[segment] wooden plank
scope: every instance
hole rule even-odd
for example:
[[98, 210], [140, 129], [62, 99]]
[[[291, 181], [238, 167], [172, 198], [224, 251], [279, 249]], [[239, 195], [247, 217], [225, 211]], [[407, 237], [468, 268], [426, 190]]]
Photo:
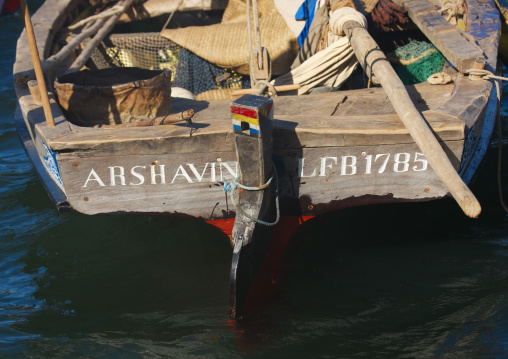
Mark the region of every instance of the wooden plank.
[[[488, 101], [486, 105], [482, 107], [481, 102], [476, 100], [477, 108], [481, 108], [481, 115], [477, 117], [476, 121], [469, 120], [466, 142], [461, 165], [461, 174], [467, 183], [471, 181], [479, 168], [486, 153], [489, 144], [498, 110], [497, 107], [496, 91], [491, 81], [474, 81], [481, 82], [484, 86], [481, 92]], [[468, 31], [476, 40], [484, 52], [487, 62], [486, 69], [495, 73], [497, 66], [497, 59], [501, 28], [501, 20], [497, 9], [493, 0], [468, 0], [467, 5], [466, 22]], [[475, 112], [470, 107], [468, 114]]]
[[[86, 151], [88, 156], [102, 155], [98, 152], [127, 155], [153, 153], [155, 148], [164, 153], [185, 153], [226, 152], [231, 151], [234, 147], [229, 117], [207, 121], [196, 122], [197, 131], [190, 138], [188, 126], [181, 124], [164, 126], [160, 128], [82, 129], [77, 130], [65, 136], [54, 139], [49, 142], [54, 150]], [[286, 146], [292, 148], [305, 146], [310, 147], [343, 146], [407, 143], [414, 142], [396, 114], [377, 116], [316, 116], [276, 115], [274, 123], [274, 145], [279, 148]], [[441, 140], [460, 140], [464, 138], [464, 125], [461, 120], [452, 116], [433, 111], [422, 113]]]
[[[340, 105], [337, 109], [334, 115], [350, 115], [373, 114], [379, 115], [396, 113], [385, 92], [380, 86], [368, 89], [364, 89], [360, 91], [343, 91], [342, 94], [346, 95], [346, 99]], [[454, 88], [454, 84], [442, 85], [437, 86], [426, 83], [421, 84], [406, 86], [406, 89], [419, 111], [424, 111], [437, 108], [449, 100]]]
[[[236, 156], [234, 151], [220, 153], [166, 154], [97, 157], [80, 156], [73, 153], [64, 153], [57, 155], [61, 175], [70, 205], [78, 211], [87, 214], [127, 212], [164, 213], [183, 216], [187, 215], [207, 220], [234, 217], [234, 210], [223, 189], [223, 184], [237, 176]], [[279, 176], [279, 187], [283, 214], [302, 210], [304, 214], [313, 215], [325, 212], [341, 202], [358, 205], [365, 202], [366, 198], [370, 201], [387, 202], [413, 200], [427, 200], [444, 196], [447, 190], [431, 169], [415, 144], [394, 145], [281, 149], [274, 148], [274, 160]], [[459, 167], [463, 141], [448, 141], [442, 144], [455, 167]]]
[[472, 81], [467, 77], [459, 76], [456, 81], [457, 85], [451, 98], [446, 104], [439, 107], [436, 111], [449, 114], [455, 114], [465, 123], [465, 148], [463, 153], [462, 164], [460, 171], [464, 171], [474, 153], [482, 132], [487, 106], [491, 93], [493, 85], [490, 81]]
[[321, 95], [295, 96], [283, 96], [274, 98], [274, 103], [276, 115], [299, 115], [306, 114], [320, 116], [331, 116], [347, 97], [347, 95], [342, 92], [334, 92]]
[[[438, 140], [426, 121], [414, 105], [402, 82], [386, 58], [382, 50], [374, 53], [369, 61], [371, 72], [375, 74], [387, 94], [397, 113], [421, 151], [427, 158], [434, 171], [447, 187], [449, 191], [466, 215], [472, 218], [477, 218], [481, 212], [481, 206], [472, 192], [464, 183], [440, 146]], [[344, 23], [344, 30], [359, 62], [365, 62], [367, 68], [367, 60], [364, 55], [379, 47], [362, 25], [356, 21], [351, 20]]]
[[[233, 147], [228, 109], [229, 101], [216, 101], [208, 103], [204, 101], [181, 101], [175, 100], [173, 111], [185, 110], [192, 106], [196, 111], [195, 120], [197, 131], [189, 138], [189, 126], [180, 124], [155, 128], [99, 129], [71, 126], [69, 130], [59, 124], [57, 116], [57, 132], [48, 131], [42, 126], [37, 127], [48, 139], [53, 150], [76, 150], [120, 152], [126, 154], [144, 153], [158, 146], [168, 153], [179, 153], [215, 151], [230, 151]], [[332, 114], [344, 98], [343, 94], [326, 94], [327, 96], [284, 97], [275, 100], [275, 128], [276, 134], [294, 127], [297, 135], [288, 134], [289, 138], [280, 138], [275, 141], [276, 146], [288, 140], [295, 141], [307, 146], [336, 146], [365, 144], [371, 141], [375, 143], [389, 143], [410, 142], [407, 132], [395, 113], [391, 105], [388, 111], [386, 106], [379, 106], [380, 112], [391, 111], [392, 115], [370, 116], [373, 114], [350, 116], [348, 112], [343, 116], [324, 116], [324, 114]], [[447, 115], [442, 118], [435, 114], [430, 114], [428, 120], [443, 140], [462, 139], [464, 134], [459, 122]], [[443, 91], [439, 85], [433, 93], [439, 93], [440, 100], [435, 103], [443, 103], [450, 88]], [[373, 134], [385, 136], [382, 142], [377, 142], [380, 138], [368, 138]], [[322, 132], [327, 138], [316, 137], [316, 129]], [[312, 117], [301, 115], [303, 113], [312, 113]], [[380, 91], [368, 91], [372, 94]], [[336, 138], [327, 135], [334, 134]], [[384, 101], [389, 101], [383, 96]], [[361, 138], [354, 135], [362, 135]]]
[[466, 5], [467, 10], [466, 19], [467, 31], [473, 36], [483, 51], [487, 62], [486, 69], [492, 72], [495, 72], [497, 68], [497, 59], [499, 42], [501, 30], [501, 23], [499, 13], [493, 0], [467, 0]]
[[447, 22], [437, 11], [435, 7], [426, 0], [412, 0], [403, 2], [410, 18], [435, 46], [437, 47], [450, 63], [462, 73], [471, 68], [476, 58], [483, 56], [482, 52], [462, 36], [458, 29]]

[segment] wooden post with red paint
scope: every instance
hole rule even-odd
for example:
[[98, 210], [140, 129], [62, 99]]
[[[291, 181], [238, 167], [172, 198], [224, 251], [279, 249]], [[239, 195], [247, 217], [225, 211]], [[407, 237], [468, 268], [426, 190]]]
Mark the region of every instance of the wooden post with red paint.
[[[251, 286], [269, 247], [270, 227], [259, 223], [251, 218], [267, 221], [272, 220], [274, 206], [272, 196], [274, 185], [273, 181], [269, 186], [263, 189], [254, 191], [241, 188], [235, 189], [236, 216], [231, 238], [234, 249], [230, 279], [230, 313], [232, 318], [237, 318], [241, 316], [241, 312]], [[272, 176], [272, 155], [273, 101], [268, 98], [250, 95], [246, 95], [234, 101], [231, 107], [232, 121], [238, 164], [238, 182], [244, 186], [253, 187], [260, 187], [267, 183]]]

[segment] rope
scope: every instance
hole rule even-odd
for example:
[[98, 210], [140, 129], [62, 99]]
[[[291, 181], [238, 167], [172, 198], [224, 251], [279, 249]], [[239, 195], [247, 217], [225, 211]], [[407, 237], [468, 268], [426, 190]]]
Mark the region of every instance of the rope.
[[[493, 79], [498, 81], [494, 81], [496, 86], [497, 96], [498, 103], [497, 101], [497, 116], [496, 120], [498, 128], [498, 140], [499, 144], [498, 149], [498, 166], [497, 171], [498, 193], [501, 204], [504, 210], [508, 213], [508, 208], [503, 199], [503, 195], [501, 177], [501, 167], [502, 145], [502, 126], [500, 112], [499, 108], [501, 100], [501, 94], [499, 82], [504, 80], [508, 80], [508, 78], [494, 75], [493, 73], [487, 70], [481, 69], [470, 69], [466, 71], [470, 76], [469, 78], [472, 80]], [[479, 76], [475, 77], [472, 76]]]
[[[227, 182], [225, 183], [224, 188], [225, 192], [230, 192], [230, 197], [233, 204], [235, 208], [245, 216], [251, 220], [260, 224], [267, 226], [272, 226], [276, 225], [279, 221], [280, 217], [279, 200], [278, 191], [278, 176], [277, 171], [275, 166], [272, 161], [273, 173], [269, 180], [264, 184], [260, 186], [253, 187], [242, 185], [239, 181], [240, 175], [231, 181], [231, 183]], [[259, 191], [264, 189], [268, 187], [274, 177], [276, 186], [275, 189], [276, 216], [276, 220], [273, 222], [267, 222], [253, 217], [247, 213], [240, 206], [234, 199], [234, 194], [237, 187], [250, 191]]]
[[435, 73], [428, 77], [427, 82], [428, 82], [433, 85], [442, 85], [450, 83], [452, 81], [451, 76], [444, 72], [438, 72], [440, 73]]
[[443, 5], [438, 11], [448, 22], [454, 16], [456, 16], [462, 14], [463, 10], [464, 1], [462, 0], [446, 0]]
[[[271, 96], [277, 96], [277, 92], [274, 85], [270, 82], [266, 80], [257, 80], [256, 83], [256, 90], [254, 94], [261, 96], [264, 91], [268, 88], [269, 88], [272, 94]], [[268, 74], [271, 75], [271, 72]]]

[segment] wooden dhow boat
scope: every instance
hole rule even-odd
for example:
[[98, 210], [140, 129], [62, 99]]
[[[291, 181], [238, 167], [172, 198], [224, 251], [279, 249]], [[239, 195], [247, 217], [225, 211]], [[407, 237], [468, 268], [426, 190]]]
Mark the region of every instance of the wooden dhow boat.
[[[473, 180], [480, 167], [492, 134], [498, 107], [497, 93], [492, 81], [469, 73], [472, 68], [496, 71], [501, 22], [493, 0], [466, 0], [462, 7], [465, 32], [447, 21], [428, 0], [408, 0], [401, 3], [407, 11], [412, 23], [449, 61], [443, 71], [452, 78], [450, 83], [433, 85], [427, 82], [404, 86], [395, 80], [383, 53], [355, 20], [345, 22], [344, 31], [369, 79], [383, 87], [366, 87], [363, 79], [351, 81], [339, 91], [298, 96], [294, 95], [272, 97], [248, 95], [234, 99], [214, 100], [171, 98], [171, 114], [193, 109], [192, 127], [185, 122], [164, 126], [87, 126], [71, 119], [57, 102], [52, 82], [68, 70], [69, 60], [45, 72], [49, 93], [47, 109], [43, 104], [45, 90], [41, 88], [41, 79], [34, 84], [35, 75], [26, 32], [19, 38], [14, 68], [14, 83], [19, 105], [15, 121], [20, 138], [51, 198], [61, 210], [72, 209], [88, 215], [122, 213], [153, 213], [190, 217], [216, 225], [229, 235], [234, 249], [231, 276], [230, 304], [232, 317], [240, 317], [256, 274], [270, 245], [270, 228], [286, 227], [288, 233], [309, 218], [348, 207], [383, 203], [429, 201], [452, 195], [471, 218], [479, 215], [480, 207], [467, 187]], [[82, 0], [47, 0], [33, 16], [32, 21], [40, 58], [46, 59], [56, 52], [60, 32], [71, 24], [84, 8]], [[211, 10], [220, 2], [201, 1], [201, 10]], [[178, 10], [194, 9], [191, 1]], [[148, 16], [146, 11], [138, 11], [141, 17]], [[218, 7], [224, 9], [224, 0]]]

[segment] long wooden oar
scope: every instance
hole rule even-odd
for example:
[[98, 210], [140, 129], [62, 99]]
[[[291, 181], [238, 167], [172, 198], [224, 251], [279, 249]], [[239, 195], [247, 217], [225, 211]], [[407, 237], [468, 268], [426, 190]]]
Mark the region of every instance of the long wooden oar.
[[368, 75], [373, 72], [386, 93], [397, 113], [412, 137], [428, 161], [433, 170], [444, 183], [451, 194], [455, 199], [466, 215], [472, 218], [478, 217], [481, 211], [481, 207], [477, 199], [460, 177], [424, 119], [415, 107], [403, 84], [379, 47], [366, 30], [358, 21], [350, 20], [344, 23], [343, 28], [360, 63], [365, 66]]
[[26, 31], [33, 64], [35, 73], [41, 96], [41, 99], [44, 112], [46, 118], [46, 122], [48, 127], [54, 127], [55, 123], [51, 109], [49, 99], [43, 74], [42, 70], [33, 28], [29, 13], [27, 7], [26, 0], [20, 0], [20, 9], [22, 14], [24, 18], [25, 26]]

